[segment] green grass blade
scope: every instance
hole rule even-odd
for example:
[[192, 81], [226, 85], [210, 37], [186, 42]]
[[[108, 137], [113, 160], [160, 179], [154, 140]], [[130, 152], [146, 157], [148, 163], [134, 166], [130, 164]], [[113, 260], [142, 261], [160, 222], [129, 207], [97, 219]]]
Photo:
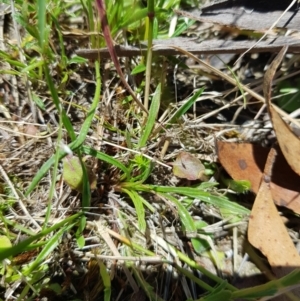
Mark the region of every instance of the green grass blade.
[[[38, 171], [32, 180], [30, 184], [25, 193], [25, 196], [28, 196], [33, 190], [40, 181], [49, 170], [51, 167], [55, 162], [55, 155], [52, 155], [42, 166]], [[68, 154], [67, 153], [62, 151], [59, 151], [59, 155], [58, 153], [59, 159], [61, 159]]]
[[[130, 176], [130, 173], [128, 169], [121, 163], [117, 160], [105, 154], [95, 150], [87, 146], [82, 146], [82, 149], [83, 153], [87, 154], [104, 161], [120, 169], [125, 173], [127, 178], [131, 177]], [[39, 170], [35, 176], [27, 189], [24, 196], [28, 196], [33, 190], [39, 182], [49, 170], [54, 163], [55, 161], [55, 155], [54, 155], [49, 159], [47, 160]], [[60, 150], [58, 154], [60, 160], [67, 155], [67, 153], [61, 150]], [[77, 146], [77, 143], [71, 143], [69, 146], [71, 150], [74, 150], [74, 145]]]
[[172, 117], [169, 123], [173, 123], [178, 121], [179, 117], [180, 118], [188, 111], [198, 98], [203, 92], [205, 88], [204, 87], [200, 89], [187, 101], [187, 102], [178, 109]]
[[[38, 8], [38, 21], [39, 39], [39, 43], [42, 50], [44, 47], [45, 37], [46, 19], [46, 7], [47, 1], [45, 0], [38, 0], [38, 4], [37, 2]], [[48, 42], [47, 40], [46, 42]]]
[[188, 23], [183, 23], [179, 26], [177, 28], [173, 34], [172, 37], [176, 37], [178, 36], [192, 26], [196, 21], [194, 20], [189, 20]]
[[110, 156], [100, 152], [94, 149], [84, 145], [82, 148], [83, 153], [87, 154], [99, 159], [112, 165], [118, 168], [124, 172], [127, 178], [131, 177], [130, 176], [130, 172], [126, 167], [125, 165], [124, 165], [119, 161]]
[[196, 232], [197, 230], [196, 225], [195, 227], [194, 221], [192, 217], [188, 211], [178, 199], [168, 194], [162, 194], [162, 196], [168, 199], [176, 205], [180, 219], [184, 227], [187, 232]]
[[[194, 221], [192, 217], [188, 211], [178, 199], [174, 197], [169, 194], [163, 194], [163, 198], [164, 197], [168, 199], [176, 205], [180, 219], [181, 222], [184, 227], [184, 231], [191, 233], [197, 233], [197, 228]], [[192, 238], [191, 241], [194, 248], [197, 253], [199, 254], [208, 246], [204, 246], [200, 240], [196, 238]]]
[[49, 239], [47, 243], [42, 250], [41, 250], [36, 258], [32, 264], [30, 264], [29, 268], [28, 268], [22, 273], [26, 276], [29, 275], [36, 270], [41, 263], [46, 260], [46, 259], [57, 246], [59, 242], [59, 240], [62, 236], [65, 230], [66, 232], [67, 228], [68, 227], [62, 227], [58, 232]]
[[231, 296], [235, 299], [251, 299], [249, 298], [255, 299], [270, 296], [277, 296], [282, 294], [297, 286], [299, 287], [300, 269], [296, 269], [286, 276], [282, 277], [282, 278], [270, 281], [264, 284], [249, 288], [239, 290], [234, 292]]
[[72, 141], [75, 141], [76, 137], [72, 124], [61, 104], [58, 95], [57, 91], [52, 79], [47, 63], [44, 63], [44, 71], [47, 83], [54, 103], [58, 112], [61, 112], [62, 119], [64, 126], [66, 129]]
[[101, 275], [104, 287], [104, 301], [110, 301], [111, 299], [111, 282], [109, 273], [107, 271], [106, 267], [101, 260], [100, 262], [99, 260], [100, 270], [100, 275]]
[[154, 301], [163, 301], [166, 299], [163, 299], [157, 295], [157, 294], [154, 290], [154, 289], [144, 278], [141, 274], [141, 271], [139, 270], [134, 266], [133, 265], [132, 270], [134, 275], [136, 280], [137, 280], [138, 284], [142, 289], [144, 291], [148, 298], [147, 300]]
[[8, 225], [9, 226], [14, 229], [18, 230], [18, 233], [21, 232], [28, 235], [34, 235], [35, 233], [35, 232], [18, 223], [17, 221], [13, 220], [11, 220], [7, 218], [0, 212], [0, 219], [1, 221], [5, 226], [6, 229]]
[[82, 125], [81, 130], [76, 140], [72, 146], [73, 147], [70, 146], [72, 150], [77, 148], [82, 145], [86, 137], [91, 125], [94, 115], [99, 103], [100, 98], [101, 84], [100, 68], [99, 63], [98, 61], [95, 62], [96, 80], [96, 89], [93, 101], [86, 118]]
[[148, 8], [143, 8], [139, 9], [132, 14], [133, 13], [129, 14], [129, 13], [125, 16], [124, 17], [122, 22], [120, 25], [121, 28], [125, 28], [129, 26], [133, 23], [137, 22], [147, 17], [148, 13]]
[[160, 106], [161, 92], [161, 84], [159, 84], [156, 89], [155, 93], [153, 97], [149, 112], [149, 114], [147, 117], [147, 121], [139, 142], [139, 148], [144, 147], [146, 144], [148, 140], [154, 126]]
[[75, 235], [78, 247], [81, 248], [83, 248], [85, 244], [85, 239], [83, 235], [83, 232], [86, 226], [86, 220], [87, 220], [86, 216], [81, 216], [77, 225], [78, 227], [76, 232]]
[[83, 186], [82, 187], [82, 204], [83, 210], [90, 207], [91, 194], [90, 185], [89, 179], [86, 167], [80, 155], [79, 158], [81, 165], [83, 174], [82, 181]]
[[183, 275], [195, 283], [200, 287], [205, 290], [209, 292], [213, 292], [214, 290], [214, 288], [212, 287], [204, 281], [200, 279], [191, 272], [185, 268], [183, 268], [176, 264], [174, 264], [174, 267], [179, 271], [180, 275]]
[[[87, 115], [87, 117], [83, 124], [80, 132], [78, 136], [69, 146], [72, 151], [76, 149], [81, 146], [85, 139], [88, 132], [95, 113], [95, 111], [98, 105], [100, 97], [99, 98], [101, 87], [101, 82], [99, 62], [95, 62], [96, 78], [97, 82], [95, 94], [91, 107]], [[49, 159], [47, 160], [39, 170], [32, 181], [27, 190], [24, 196], [28, 196], [51, 167], [55, 161], [55, 154]], [[62, 110], [62, 114], [65, 114], [66, 119], [64, 125], [65, 126], [69, 127], [69, 134], [75, 137], [75, 133], [73, 129], [72, 125], [67, 116], [64, 110]], [[61, 150], [60, 150], [57, 155], [60, 161], [67, 153]], [[50, 79], [49, 83], [54, 87], [52, 80]], [[58, 101], [58, 97], [56, 92], [53, 93], [56, 95]]]
[[209, 204], [222, 208], [226, 209], [231, 211], [233, 215], [246, 215], [250, 214], [250, 210], [236, 203], [231, 201], [225, 196], [217, 196], [205, 191], [203, 191], [197, 188], [189, 187], [175, 187], [163, 186], [147, 185], [135, 183], [125, 182], [127, 183], [122, 183], [122, 188], [128, 189], [132, 189], [149, 192], [167, 193], [183, 195], [191, 198], [198, 199]]
[[35, 241], [45, 237], [45, 236], [54, 231], [61, 229], [61, 228], [66, 226], [66, 225], [75, 223], [75, 222], [82, 214], [83, 213], [78, 213], [74, 215], [65, 219], [49, 228], [47, 228], [43, 230], [37, 234], [30, 237], [23, 241], [22, 241], [16, 245], [15, 245], [10, 248], [1, 251], [0, 254], [0, 261], [4, 260], [5, 258], [9, 258], [10, 256], [14, 256], [19, 253], [26, 251], [30, 244]]
[[144, 205], [143, 207], [143, 202], [140, 196], [136, 191], [132, 190], [123, 189], [123, 192], [127, 194], [131, 199], [134, 204], [135, 207], [138, 220], [139, 230], [144, 233], [146, 229], [145, 212]]
[[177, 187], [157, 186], [153, 186], [153, 190], [158, 192], [169, 193], [174, 193], [187, 196], [193, 198], [199, 199], [209, 204], [219, 207], [219, 208], [223, 208], [231, 211], [234, 216], [234, 214], [238, 214], [245, 215], [250, 214], [250, 210], [236, 203], [230, 201], [227, 197], [223, 196], [219, 196], [213, 195], [207, 192], [199, 190], [200, 189], [189, 187]]

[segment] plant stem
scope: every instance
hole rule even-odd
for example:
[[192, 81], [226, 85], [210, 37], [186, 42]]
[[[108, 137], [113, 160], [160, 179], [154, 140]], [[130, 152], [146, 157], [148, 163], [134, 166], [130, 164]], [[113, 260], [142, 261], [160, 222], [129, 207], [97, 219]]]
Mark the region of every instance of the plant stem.
[[148, 3], [148, 20], [147, 41], [148, 41], [147, 45], [147, 49], [146, 70], [145, 86], [144, 101], [144, 106], [148, 111], [149, 103], [150, 86], [151, 76], [152, 54], [153, 31], [154, 25], [154, 20], [155, 16], [154, 5], [155, 0], [149, 0]]

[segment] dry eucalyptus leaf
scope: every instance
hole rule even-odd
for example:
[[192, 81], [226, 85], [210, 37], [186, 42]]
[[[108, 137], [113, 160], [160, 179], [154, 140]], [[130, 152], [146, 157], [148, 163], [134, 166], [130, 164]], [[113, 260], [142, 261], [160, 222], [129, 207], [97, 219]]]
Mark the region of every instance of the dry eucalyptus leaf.
[[260, 146], [248, 143], [232, 143], [216, 140], [216, 146], [217, 154], [220, 162], [225, 169], [231, 177], [235, 180], [249, 180], [251, 184], [251, 190], [256, 193], [258, 192], [264, 167], [269, 150]]
[[204, 165], [201, 162], [201, 161], [189, 153], [185, 152], [182, 152], [177, 156], [176, 161], [170, 164], [173, 166], [173, 171], [174, 175], [180, 178], [184, 178], [190, 180], [204, 179], [205, 177], [204, 173], [205, 169]]
[[275, 268], [300, 266], [300, 257], [295, 247], [279, 214], [273, 201], [270, 189], [270, 183], [271, 171], [275, 158], [276, 151], [273, 148], [270, 152], [266, 165], [264, 176], [253, 206], [249, 221], [248, 232], [248, 238], [250, 243], [261, 251], [267, 258], [271, 266]]
[[263, 181], [255, 200], [249, 221], [248, 232], [248, 238], [250, 243], [257, 248], [267, 257], [269, 262], [272, 267], [295, 266], [300, 266], [300, 258], [296, 249], [276, 208], [271, 195], [269, 184]]
[[[220, 141], [216, 141], [216, 148], [219, 161], [231, 177], [235, 180], [246, 180], [250, 181], [252, 191], [257, 194], [259, 189], [264, 168], [270, 149], [262, 147], [259, 145], [248, 143], [235, 143]], [[278, 154], [274, 163], [272, 176], [270, 184], [271, 194], [276, 205], [287, 207], [300, 215], [300, 176], [293, 171], [287, 162], [281, 151], [278, 148]]]
[[[285, 45], [273, 61], [265, 75], [264, 80], [264, 94], [271, 119], [276, 136], [281, 149], [288, 163], [295, 172], [300, 176], [300, 141], [298, 138], [282, 119], [276, 111], [271, 103], [272, 81], [274, 77], [276, 70], [280, 64], [288, 48]], [[285, 176], [290, 176], [288, 175], [282, 175]]]
[[[72, 188], [70, 189], [76, 190], [80, 192], [82, 191], [83, 177], [83, 172], [81, 164], [79, 158], [75, 156], [68, 156], [63, 159], [63, 178], [66, 183]], [[86, 168], [90, 185], [90, 187], [92, 190], [96, 188], [96, 176], [91, 169], [86, 166]]]

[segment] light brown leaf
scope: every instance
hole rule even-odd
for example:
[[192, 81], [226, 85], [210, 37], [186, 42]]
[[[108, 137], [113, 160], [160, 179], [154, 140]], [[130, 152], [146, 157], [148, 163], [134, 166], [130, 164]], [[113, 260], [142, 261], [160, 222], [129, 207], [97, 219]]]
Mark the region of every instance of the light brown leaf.
[[254, 203], [249, 221], [248, 232], [248, 238], [250, 243], [261, 251], [267, 258], [271, 266], [276, 268], [285, 267], [291, 267], [300, 266], [300, 257], [298, 253], [274, 204], [270, 189], [270, 181], [271, 171], [275, 157], [275, 151], [273, 148], [270, 152], [266, 165], [265, 172], [262, 182]]
[[202, 179], [204, 175], [205, 168], [201, 161], [189, 153], [185, 152], [182, 152], [177, 156], [176, 161], [170, 164], [173, 166], [173, 171], [174, 175], [180, 178], [185, 178], [189, 180], [193, 180]]
[[[298, 138], [281, 118], [274, 108], [271, 103], [272, 81], [274, 77], [276, 70], [280, 64], [287, 50], [287, 46], [282, 48], [282, 49], [273, 61], [266, 73], [264, 79], [264, 94], [271, 119], [278, 142], [283, 153], [288, 163], [295, 172], [300, 175], [300, 141]], [[282, 175], [285, 176], [290, 176], [288, 175]]]
[[[251, 189], [254, 193], [258, 193], [265, 164], [270, 149], [262, 147], [258, 145], [247, 143], [232, 143], [221, 141], [216, 141], [217, 154], [220, 162], [231, 177], [235, 180], [248, 180], [251, 184]], [[278, 154], [274, 163], [272, 177], [270, 185], [272, 197], [276, 205], [287, 207], [300, 215], [300, 176], [295, 173], [289, 166], [280, 150], [278, 150]]]

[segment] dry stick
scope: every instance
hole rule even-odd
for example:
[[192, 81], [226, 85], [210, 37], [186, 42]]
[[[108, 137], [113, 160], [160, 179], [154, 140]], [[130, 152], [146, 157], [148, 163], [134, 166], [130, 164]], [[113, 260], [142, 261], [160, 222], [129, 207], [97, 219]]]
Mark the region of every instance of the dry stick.
[[248, 49], [248, 50], [241, 54], [235, 63], [235, 64], [247, 53], [252, 49], [258, 45], [270, 32], [278, 23], [280, 20], [294, 4], [300, 0], [293, 0], [290, 4], [283, 12], [279, 17], [271, 26], [259, 40]]
[[97, 5], [101, 21], [101, 26], [106, 43], [112, 60], [114, 64], [118, 74], [119, 75], [122, 82], [138, 106], [148, 115], [148, 111], [147, 110], [142, 103], [136, 96], [135, 93], [131, 88], [127, 82], [121, 69], [121, 67], [113, 44], [113, 40], [111, 34], [107, 18], [105, 5], [103, 0], [96, 0]]

